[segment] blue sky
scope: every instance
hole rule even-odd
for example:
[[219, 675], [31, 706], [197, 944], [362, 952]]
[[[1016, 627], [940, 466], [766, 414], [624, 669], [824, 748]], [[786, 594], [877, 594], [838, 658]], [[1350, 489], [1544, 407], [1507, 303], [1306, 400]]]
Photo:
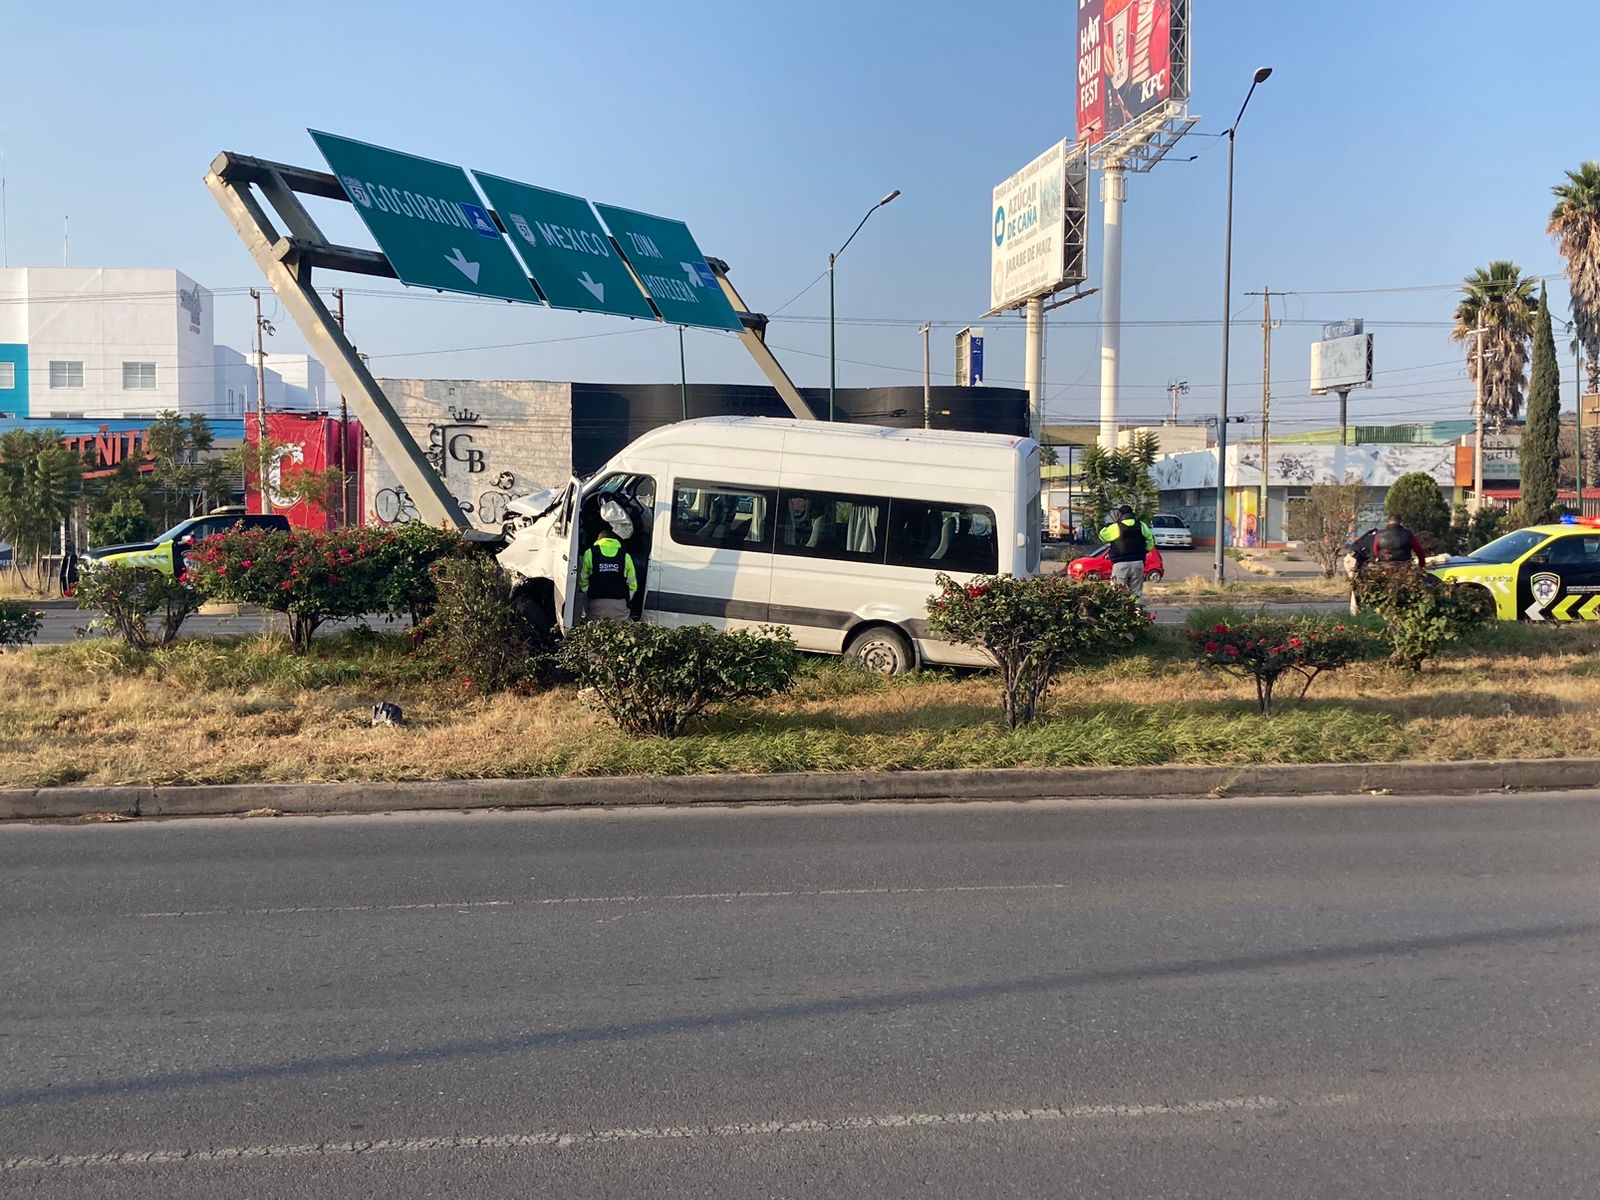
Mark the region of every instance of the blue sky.
[[[686, 221], [708, 253], [724, 258], [752, 308], [777, 314], [769, 339], [799, 384], [827, 383], [826, 281], [800, 296], [870, 204], [895, 187], [904, 194], [874, 217], [838, 265], [841, 385], [921, 382], [920, 322], [934, 320], [934, 379], [950, 381], [953, 333], [987, 308], [991, 188], [1072, 130], [1074, 5], [816, 0], [806, 5], [679, 0], [675, 3], [277, 3], [268, 7], [91, 3], [13, 6], [5, 15], [6, 69], [0, 76], [0, 146], [6, 154], [10, 265], [58, 265], [69, 214], [73, 265], [177, 266], [217, 291], [217, 338], [243, 347], [251, 333], [246, 288], [261, 280], [200, 181], [212, 156], [223, 148], [320, 167], [308, 125]], [[1307, 395], [1309, 345], [1321, 321], [1360, 315], [1376, 335], [1379, 388], [1352, 396], [1353, 420], [1380, 421], [1466, 417], [1471, 392], [1448, 332], [1455, 280], [1493, 258], [1511, 257], [1529, 274], [1559, 274], [1560, 260], [1543, 229], [1561, 172], [1599, 154], [1594, 104], [1584, 96], [1600, 14], [1587, 0], [1549, 0], [1520, 8], [1471, 0], [1444, 6], [1355, 0], [1340, 4], [1194, 1], [1194, 111], [1203, 120], [1170, 161], [1128, 183], [1123, 311], [1124, 416], [1160, 415], [1169, 379], [1188, 379], [1185, 416], [1214, 411], [1218, 391], [1225, 128], [1259, 64], [1276, 68], [1253, 100], [1238, 139], [1232, 397], [1234, 412], [1260, 409], [1259, 289], [1287, 290], [1273, 347], [1274, 430], [1326, 424], [1336, 402]], [[678, 378], [677, 331], [613, 318], [447, 299], [360, 277], [323, 275], [323, 286], [348, 285], [351, 335], [381, 374], [660, 382]], [[1045, 378], [1052, 420], [1098, 415], [1098, 311], [1093, 297], [1052, 315]], [[694, 380], [760, 382], [736, 341], [691, 330], [688, 368]], [[988, 381], [1021, 384], [1020, 319], [988, 320]], [[347, 207], [318, 208], [330, 233], [368, 245]], [[1090, 285], [1099, 282], [1098, 203], [1091, 212]], [[303, 345], [285, 320], [271, 346], [290, 352]], [[1552, 283], [1552, 308], [1565, 311], [1566, 287]]]

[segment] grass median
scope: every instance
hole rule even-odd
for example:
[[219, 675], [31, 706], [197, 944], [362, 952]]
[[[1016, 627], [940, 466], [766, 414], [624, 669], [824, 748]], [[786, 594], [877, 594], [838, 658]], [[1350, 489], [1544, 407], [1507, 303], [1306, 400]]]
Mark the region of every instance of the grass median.
[[[792, 693], [700, 721], [689, 735], [666, 741], [625, 736], [571, 688], [483, 699], [457, 695], [391, 635], [341, 636], [319, 642], [312, 656], [294, 657], [273, 639], [186, 639], [162, 651], [137, 652], [103, 639], [6, 655], [0, 680], [0, 777], [11, 787], [80, 784], [185, 784], [325, 780], [382, 780], [996, 767], [1337, 762], [1600, 755], [1600, 731], [1590, 717], [1600, 696], [1600, 628], [1503, 626], [1418, 675], [1364, 663], [1318, 681], [1309, 698], [1258, 718], [1250, 686], [1191, 663], [1176, 631], [1160, 631], [1146, 650], [1104, 667], [1059, 676], [1044, 720], [1012, 732], [1000, 721], [997, 682], [985, 673], [923, 673], [889, 681], [835, 660], [811, 659]], [[402, 704], [410, 723], [404, 728], [369, 727], [371, 705], [380, 699]]]

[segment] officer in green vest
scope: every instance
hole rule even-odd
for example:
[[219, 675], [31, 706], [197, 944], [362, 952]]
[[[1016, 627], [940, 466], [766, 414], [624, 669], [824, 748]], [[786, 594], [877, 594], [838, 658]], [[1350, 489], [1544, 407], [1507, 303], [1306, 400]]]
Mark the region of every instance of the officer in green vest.
[[630, 620], [632, 615], [631, 603], [637, 591], [638, 579], [632, 556], [625, 552], [612, 527], [608, 523], [594, 543], [582, 556], [579, 575], [579, 588], [586, 596], [587, 620]]

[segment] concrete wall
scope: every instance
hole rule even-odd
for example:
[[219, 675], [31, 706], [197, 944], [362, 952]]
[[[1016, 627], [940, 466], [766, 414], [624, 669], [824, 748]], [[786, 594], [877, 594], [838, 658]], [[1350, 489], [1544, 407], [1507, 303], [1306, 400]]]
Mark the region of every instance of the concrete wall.
[[[468, 516], [479, 529], [498, 529], [504, 518], [504, 504], [510, 498], [566, 483], [572, 468], [572, 385], [564, 383], [534, 381], [388, 380], [377, 381], [454, 496], [472, 509]], [[364, 508], [366, 521], [383, 524], [415, 518], [389, 464], [373, 451], [367, 442]]]

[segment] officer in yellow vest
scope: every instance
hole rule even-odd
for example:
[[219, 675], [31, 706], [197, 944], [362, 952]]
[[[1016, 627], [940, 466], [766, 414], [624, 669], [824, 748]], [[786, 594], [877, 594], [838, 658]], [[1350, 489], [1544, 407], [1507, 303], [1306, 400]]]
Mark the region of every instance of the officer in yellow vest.
[[587, 620], [630, 620], [632, 615], [631, 603], [637, 591], [638, 579], [633, 557], [625, 552], [609, 523], [594, 543], [582, 556], [579, 575], [579, 588], [586, 596]]

